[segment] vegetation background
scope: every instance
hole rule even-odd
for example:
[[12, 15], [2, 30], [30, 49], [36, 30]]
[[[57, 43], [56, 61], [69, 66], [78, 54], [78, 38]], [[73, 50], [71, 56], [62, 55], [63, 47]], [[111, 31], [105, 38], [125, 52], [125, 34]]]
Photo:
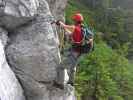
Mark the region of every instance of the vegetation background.
[[81, 57], [77, 72], [75, 83], [78, 100], [133, 100], [133, 27], [133, 11], [132, 13], [133, 7], [133, 1], [131, 0], [69, 0], [66, 10], [66, 20], [67, 24], [72, 24], [71, 16], [76, 12], [80, 12], [84, 15], [85, 19], [84, 24], [90, 27], [95, 33], [95, 49], [92, 53], [85, 55]]

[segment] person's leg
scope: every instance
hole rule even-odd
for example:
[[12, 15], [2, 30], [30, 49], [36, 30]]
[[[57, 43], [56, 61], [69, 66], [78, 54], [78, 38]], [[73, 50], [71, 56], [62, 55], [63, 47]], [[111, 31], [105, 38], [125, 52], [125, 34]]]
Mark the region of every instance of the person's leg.
[[70, 73], [70, 68], [75, 65], [74, 63], [75, 61], [71, 54], [70, 49], [69, 47], [69, 49], [65, 49], [64, 51], [64, 55], [62, 56], [62, 60], [58, 67], [57, 68], [57, 78], [55, 82], [56, 82], [56, 86], [58, 83], [58, 87], [60, 84], [61, 86], [68, 83], [69, 80], [71, 76]]
[[[62, 62], [57, 69], [57, 80], [56, 80], [58, 84], [63, 84], [66, 83], [64, 84], [68, 83], [72, 85], [74, 84], [74, 79], [76, 71], [77, 62], [79, 55], [79, 53], [74, 51], [71, 47], [70, 49], [65, 51], [64, 54], [65, 54], [63, 58], [62, 56]], [[65, 70], [67, 70], [67, 74], [66, 71]]]
[[68, 59], [70, 67], [69, 65], [68, 68], [69, 82], [68, 83], [72, 85], [74, 84], [75, 75], [76, 73], [76, 69], [78, 62], [77, 63], [79, 56], [79, 52], [75, 52], [75, 51], [71, 49], [70, 52], [70, 54], [67, 59]]

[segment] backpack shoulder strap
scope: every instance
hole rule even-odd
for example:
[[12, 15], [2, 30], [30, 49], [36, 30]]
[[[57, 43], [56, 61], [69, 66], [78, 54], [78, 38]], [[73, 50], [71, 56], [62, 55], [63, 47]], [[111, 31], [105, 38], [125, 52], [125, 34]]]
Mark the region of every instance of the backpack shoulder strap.
[[86, 36], [85, 27], [84, 25], [81, 25], [81, 33], [83, 36], [82, 42], [83, 41], [84, 41]]

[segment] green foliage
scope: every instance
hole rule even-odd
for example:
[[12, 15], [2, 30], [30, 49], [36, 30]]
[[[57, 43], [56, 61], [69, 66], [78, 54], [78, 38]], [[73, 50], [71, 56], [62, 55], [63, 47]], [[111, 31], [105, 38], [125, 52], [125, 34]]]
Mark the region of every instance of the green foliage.
[[[66, 11], [66, 21], [68, 24], [72, 24], [73, 23], [71, 19], [72, 15], [76, 12], [81, 12], [83, 15], [85, 20], [84, 23], [97, 31], [98, 31], [104, 34], [103, 36], [104, 41], [106, 41], [108, 45], [110, 45], [112, 48], [117, 50], [118, 48], [118, 53], [119, 53], [125, 56], [125, 57], [129, 54], [127, 53], [133, 51], [129, 47], [132, 42], [132, 38], [130, 38], [132, 34], [130, 33], [125, 33], [124, 28], [124, 18], [125, 14], [123, 10], [119, 8], [107, 8], [111, 6], [111, 0], [106, 0], [102, 0], [98, 1], [99, 3], [98, 9], [92, 9], [90, 8], [92, 3], [94, 3], [97, 1], [87, 0], [88, 1], [84, 0], [83, 1], [81, 0], [78, 1], [74, 0], [70, 0], [68, 3], [68, 5]], [[100, 5], [103, 6], [102, 3], [104, 3], [106, 4], [107, 3], [110, 6], [100, 7]], [[90, 6], [85, 6], [85, 4], [90, 5]], [[128, 48], [125, 48], [126, 47]]]
[[[123, 96], [123, 94], [120, 94], [126, 90], [121, 88], [125, 85], [123, 82], [127, 82], [128, 85], [127, 77], [128, 75], [127, 67], [129, 66], [128, 60], [114, 52], [114, 51], [105, 44], [103, 43], [99, 43], [101, 44], [97, 44], [94, 52], [85, 56], [81, 58], [81, 60], [77, 75], [76, 80], [76, 87], [80, 97], [85, 96], [89, 96], [93, 98], [94, 100], [94, 97], [98, 99], [96, 100], [108, 100], [108, 98], [113, 98], [113, 100], [116, 100], [117, 97], [118, 99], [117, 100], [122, 100]], [[127, 93], [126, 97], [128, 95]]]
[[[95, 36], [95, 40], [96, 44], [95, 47], [95, 51], [87, 55], [84, 55], [81, 59], [79, 67], [77, 73], [76, 80], [75, 84], [77, 92], [78, 100], [89, 100], [89, 98], [92, 98], [92, 100], [132, 100], [133, 96], [133, 77], [132, 72], [133, 74], [133, 67], [132, 69], [133, 64], [130, 64], [128, 60], [125, 57], [132, 55], [133, 50], [133, 46], [131, 45], [133, 42], [133, 36], [132, 32], [130, 33], [126, 32], [124, 28], [125, 26], [124, 18], [125, 14], [123, 10], [119, 8], [115, 9], [109, 8], [107, 7], [111, 7], [111, 4], [112, 0], [69, 0], [68, 5], [66, 11], [66, 21], [68, 24], [72, 24], [71, 16], [76, 12], [81, 12], [83, 15], [85, 19], [85, 24], [86, 24], [91, 27], [95, 28], [96, 33]], [[98, 5], [94, 5], [95, 1], [99, 1]]]

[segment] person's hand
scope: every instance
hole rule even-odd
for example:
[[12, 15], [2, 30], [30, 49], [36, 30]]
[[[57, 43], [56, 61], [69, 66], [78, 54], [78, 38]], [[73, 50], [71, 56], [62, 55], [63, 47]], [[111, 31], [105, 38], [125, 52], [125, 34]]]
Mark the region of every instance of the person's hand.
[[59, 19], [57, 22], [56, 20], [56, 25], [60, 26], [61, 25], [61, 21]]
[[87, 44], [89, 44], [93, 43], [93, 39], [88, 39]]

